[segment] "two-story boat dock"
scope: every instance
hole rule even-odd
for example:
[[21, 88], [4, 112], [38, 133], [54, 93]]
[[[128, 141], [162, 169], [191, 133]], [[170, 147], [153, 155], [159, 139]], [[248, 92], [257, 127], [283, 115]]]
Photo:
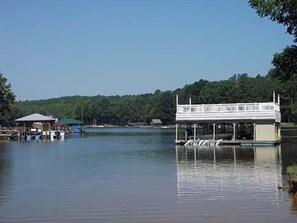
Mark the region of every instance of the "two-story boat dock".
[[[188, 142], [188, 140], [198, 140], [202, 138], [208, 137], [209, 140], [221, 140], [221, 144], [226, 145], [255, 145], [276, 144], [280, 143], [281, 138], [280, 131], [281, 114], [280, 111], [280, 96], [278, 96], [277, 101], [273, 92], [273, 102], [249, 103], [212, 104], [192, 104], [189, 98], [189, 104], [178, 104], [178, 94], [176, 97], [176, 144], [184, 144]], [[204, 135], [198, 135], [202, 125], [212, 126], [212, 134]], [[239, 134], [240, 130], [245, 126], [249, 126], [250, 132], [249, 137], [246, 137]], [[229, 134], [230, 138], [224, 138], [227, 134], [223, 134], [220, 132], [223, 126], [225, 130], [226, 125], [230, 131]], [[189, 137], [188, 130], [193, 134]]]

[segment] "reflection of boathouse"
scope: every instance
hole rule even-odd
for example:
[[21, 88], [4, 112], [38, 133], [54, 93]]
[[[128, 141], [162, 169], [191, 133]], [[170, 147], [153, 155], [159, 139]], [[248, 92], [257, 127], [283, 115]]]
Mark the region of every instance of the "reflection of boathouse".
[[[176, 144], [185, 144], [190, 138], [195, 140], [207, 137], [214, 140], [219, 139], [232, 139], [223, 141], [223, 143], [240, 144], [274, 144], [279, 143], [281, 138], [280, 133], [280, 124], [281, 120], [280, 107], [280, 99], [279, 95], [276, 103], [275, 94], [273, 96], [273, 102], [257, 103], [244, 103], [222, 104], [191, 104], [191, 99], [189, 100], [189, 104], [178, 105], [178, 95], [176, 99], [177, 104], [176, 111]], [[205, 134], [206, 133], [200, 130], [211, 127], [211, 133]]]
[[[238, 193], [245, 197], [245, 201], [249, 199], [261, 202], [261, 197], [269, 199], [272, 203], [278, 203], [278, 186], [282, 184], [281, 167], [281, 146], [253, 147], [213, 147], [203, 148], [193, 147], [189, 148], [176, 145], [176, 152], [177, 174], [177, 191], [179, 201], [196, 200], [209, 200], [230, 197]], [[262, 197], [258, 194], [260, 193]]]

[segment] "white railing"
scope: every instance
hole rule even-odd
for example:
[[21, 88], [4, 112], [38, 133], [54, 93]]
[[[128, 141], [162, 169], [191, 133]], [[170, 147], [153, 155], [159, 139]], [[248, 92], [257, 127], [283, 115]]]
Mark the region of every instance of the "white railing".
[[199, 121], [216, 120], [273, 120], [276, 122], [280, 122], [280, 109], [279, 104], [272, 102], [268, 102], [266, 103], [245, 103], [223, 104], [201, 104], [177, 105], [176, 120], [179, 121], [188, 121], [195, 120]]

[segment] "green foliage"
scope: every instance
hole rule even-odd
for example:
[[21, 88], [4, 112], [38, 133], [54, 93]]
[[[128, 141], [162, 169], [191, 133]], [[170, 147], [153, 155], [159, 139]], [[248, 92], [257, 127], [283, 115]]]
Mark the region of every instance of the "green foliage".
[[11, 90], [11, 86], [8, 82], [7, 84], [7, 79], [5, 78], [1, 72], [0, 73], [0, 124], [4, 124], [2, 123], [7, 120], [8, 112], [9, 112], [11, 107], [15, 100], [15, 96], [12, 92]]
[[287, 27], [287, 32], [295, 36], [295, 43], [297, 40], [297, 1], [295, 0], [250, 0], [249, 2], [252, 8], [255, 8], [258, 14], [262, 17], [268, 17], [272, 20], [277, 22]]
[[277, 73], [275, 73], [275, 77], [284, 82], [287, 81], [292, 80], [296, 80], [297, 72], [297, 46], [293, 45], [292, 46], [286, 47], [281, 53], [277, 53], [275, 54], [272, 62], [276, 69], [277, 69]]
[[296, 179], [297, 179], [297, 164], [292, 165], [287, 167], [287, 172], [291, 178]]
[[[297, 99], [296, 101], [297, 93], [297, 45], [292, 45], [287, 47], [280, 53], [275, 53], [272, 63], [275, 67], [268, 75], [273, 78], [277, 80], [283, 86], [282, 93], [284, 100], [285, 98], [284, 104], [282, 108], [284, 112], [286, 121], [296, 121], [297, 113]], [[294, 41], [297, 42], [297, 0], [249, 0], [251, 7], [255, 8], [258, 14], [262, 17], [268, 17], [272, 20], [277, 22], [287, 27], [287, 33], [288, 33], [294, 36]]]

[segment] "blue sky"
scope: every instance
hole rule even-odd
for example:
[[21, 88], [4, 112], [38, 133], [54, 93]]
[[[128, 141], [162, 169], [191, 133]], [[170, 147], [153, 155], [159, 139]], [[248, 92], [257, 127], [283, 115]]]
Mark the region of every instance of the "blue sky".
[[224, 80], [237, 73], [247, 73], [252, 76], [259, 74], [265, 75], [272, 66], [271, 62], [273, 54], [293, 43], [293, 37], [287, 34], [284, 27], [265, 18], [260, 18], [249, 5], [247, 0], [183, 0], [43, 0], [0, 0], [0, 70], [12, 85], [12, 89], [18, 100], [44, 99], [63, 96], [80, 95], [90, 96], [97, 95], [123, 95], [151, 93], [158, 89], [163, 90], [175, 90], [200, 79], [215, 80]]

